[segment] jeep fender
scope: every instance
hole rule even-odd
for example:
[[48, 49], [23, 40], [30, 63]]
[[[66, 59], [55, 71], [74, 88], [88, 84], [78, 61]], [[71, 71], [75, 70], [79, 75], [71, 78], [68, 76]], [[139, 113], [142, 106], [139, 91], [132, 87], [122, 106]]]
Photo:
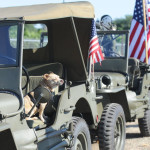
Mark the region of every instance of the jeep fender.
[[[75, 87], [70, 87], [70, 89], [66, 89], [63, 91], [59, 100], [54, 124], [52, 125], [54, 129], [59, 129], [62, 125], [67, 123], [70, 119], [71, 122], [72, 118], [72, 114], [73, 115], [78, 112], [78, 113], [82, 113], [83, 112], [85, 107], [89, 109], [87, 111], [91, 114], [92, 118], [92, 119], [96, 124], [96, 119], [94, 119], [97, 115], [97, 109], [95, 109], [97, 105], [95, 100], [93, 100], [93, 97], [95, 97], [95, 92], [87, 92], [86, 89], [86, 85], [84, 84], [80, 84], [82, 85], [73, 86]], [[81, 103], [83, 105], [80, 107], [78, 107]], [[76, 105], [78, 108], [77, 109], [76, 111], [75, 109]]]
[[105, 106], [105, 102], [106, 100], [107, 102], [106, 104], [111, 103], [117, 103], [121, 105], [123, 109], [125, 114], [126, 120], [130, 120], [131, 118], [129, 107], [125, 91], [125, 88], [123, 87], [118, 87], [116, 88], [117, 87], [110, 89], [101, 89], [96, 92], [101, 93], [99, 94], [104, 96], [103, 97], [102, 101]]

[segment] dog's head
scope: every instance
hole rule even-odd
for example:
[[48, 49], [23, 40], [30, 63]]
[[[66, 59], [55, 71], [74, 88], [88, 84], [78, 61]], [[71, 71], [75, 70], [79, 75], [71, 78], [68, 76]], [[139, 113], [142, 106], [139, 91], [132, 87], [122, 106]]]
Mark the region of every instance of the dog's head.
[[47, 86], [51, 89], [53, 89], [57, 87], [58, 86], [62, 85], [64, 83], [63, 79], [62, 79], [57, 75], [52, 72], [48, 73], [43, 75], [43, 79], [44, 79]]

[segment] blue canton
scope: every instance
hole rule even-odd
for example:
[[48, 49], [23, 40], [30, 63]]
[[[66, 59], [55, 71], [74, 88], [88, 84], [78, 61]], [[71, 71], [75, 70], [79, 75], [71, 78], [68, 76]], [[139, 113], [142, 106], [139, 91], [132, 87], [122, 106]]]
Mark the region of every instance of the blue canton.
[[96, 26], [94, 18], [92, 21], [91, 32], [91, 40], [96, 34], [97, 36], [96, 31]]
[[143, 17], [143, 4], [142, 0], [136, 0], [136, 3], [134, 11], [133, 19], [135, 19], [135, 20], [143, 25], [144, 24]]

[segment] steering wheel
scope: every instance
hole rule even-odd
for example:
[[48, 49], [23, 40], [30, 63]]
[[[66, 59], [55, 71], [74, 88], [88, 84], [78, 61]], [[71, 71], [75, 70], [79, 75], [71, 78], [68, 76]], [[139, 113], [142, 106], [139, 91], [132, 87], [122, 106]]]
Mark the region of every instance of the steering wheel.
[[16, 60], [10, 57], [2, 55], [0, 55], [1, 58], [8, 60], [14, 63], [16, 63]]
[[107, 57], [121, 57], [120, 54], [117, 53], [113, 51], [106, 51], [105, 49], [104, 53], [106, 56]]
[[27, 69], [23, 66], [22, 65], [22, 69], [24, 72], [27, 80], [26, 83], [22, 88], [23, 91], [27, 86], [29, 82], [29, 75]]

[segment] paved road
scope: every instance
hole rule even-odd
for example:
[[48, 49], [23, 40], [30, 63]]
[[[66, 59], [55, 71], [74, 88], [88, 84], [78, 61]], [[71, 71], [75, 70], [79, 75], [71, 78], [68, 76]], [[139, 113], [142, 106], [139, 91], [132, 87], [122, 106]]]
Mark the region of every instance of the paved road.
[[[127, 133], [126, 135], [126, 139], [125, 150], [150, 150], [150, 137], [144, 137], [146, 138], [141, 137], [137, 121], [134, 123], [127, 123], [126, 133]], [[99, 150], [98, 145], [99, 144], [93, 144], [92, 146], [92, 150]]]

